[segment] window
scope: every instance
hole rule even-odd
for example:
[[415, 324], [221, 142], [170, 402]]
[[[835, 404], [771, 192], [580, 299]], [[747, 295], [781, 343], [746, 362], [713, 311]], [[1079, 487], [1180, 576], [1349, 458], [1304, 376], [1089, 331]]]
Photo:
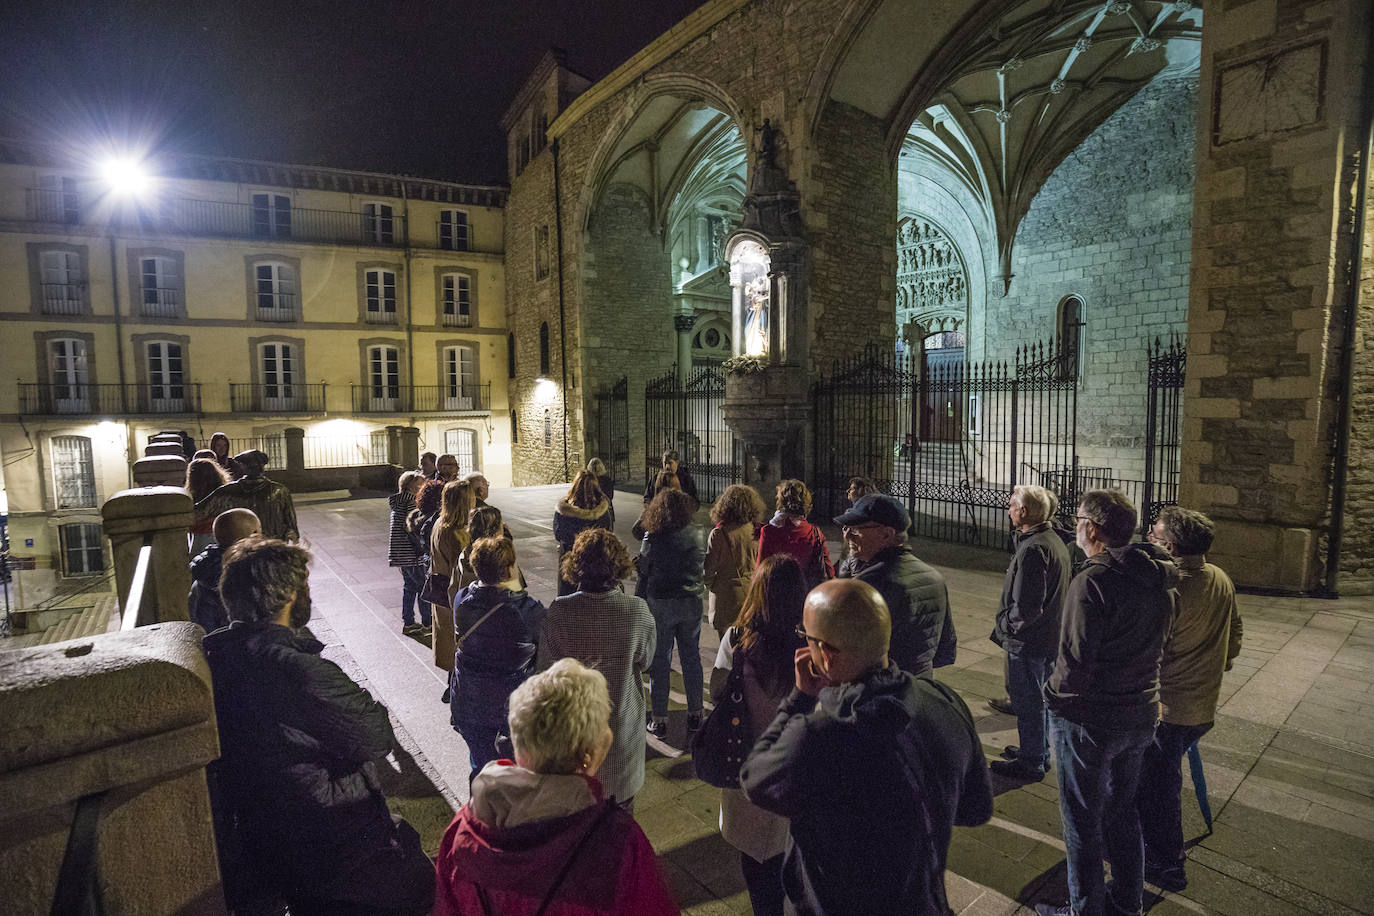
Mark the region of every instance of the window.
[[516, 378], [516, 344], [514, 334], [508, 334], [508, 378], [512, 379]]
[[392, 270], [370, 269], [365, 272], [366, 315], [368, 323], [396, 323], [396, 275]]
[[253, 234], [258, 237], [286, 239], [291, 237], [291, 199], [285, 195], [266, 193], [252, 194], [252, 208]]
[[363, 205], [363, 238], [364, 242], [389, 245], [393, 243], [394, 237], [394, 219], [392, 205], [372, 202]]
[[444, 410], [476, 410], [477, 385], [476, 380], [476, 352], [473, 346], [456, 346], [445, 348], [443, 352]]
[[275, 342], [262, 344], [259, 348], [264, 410], [292, 410], [300, 408], [302, 392], [293, 380], [297, 369], [293, 346], [288, 343]]
[[181, 412], [184, 408], [184, 372], [182, 347], [180, 343], [164, 341], [147, 342], [148, 399], [150, 409], [156, 412]]
[[400, 393], [399, 370], [399, 353], [397, 348], [389, 346], [380, 345], [368, 347], [367, 359], [369, 382], [369, 410], [397, 410]]
[[476, 445], [476, 434], [474, 430], [457, 428], [444, 431], [444, 451], [457, 457], [460, 468], [470, 471], [477, 470]]
[[1083, 328], [1083, 301], [1076, 296], [1069, 296], [1061, 302], [1058, 328], [1059, 344], [1058, 357], [1059, 361], [1058, 374], [1063, 379], [1076, 378], [1082, 370]]
[[541, 324], [539, 335], [539, 341], [540, 377], [547, 378], [550, 374], [550, 357], [549, 326], [547, 322]]
[[171, 258], [159, 256], [139, 258], [142, 314], [146, 316], [175, 317], [181, 314], [182, 309], [180, 284], [177, 262]]
[[50, 375], [52, 410], [57, 413], [84, 413], [90, 410], [90, 393], [88, 381], [88, 355], [85, 341], [71, 338], [59, 338], [48, 341], [48, 363]]
[[519, 431], [517, 411], [513, 410], [510, 413], [510, 431], [512, 444], [518, 444], [519, 440], [518, 429]]
[[91, 440], [81, 436], [55, 436], [52, 440], [52, 460], [55, 503], [57, 509], [94, 508], [97, 504], [94, 467]]
[[78, 252], [63, 250], [46, 250], [39, 253], [41, 294], [44, 314], [76, 315], [84, 312], [85, 284], [80, 256]]
[[552, 448], [552, 426], [551, 411], [546, 409], [544, 413], [543, 424], [543, 443], [545, 448]]
[[98, 574], [104, 570], [103, 533], [100, 525], [96, 524], [81, 523], [64, 525], [59, 528], [64, 574], [68, 576], [84, 576]]
[[471, 294], [471, 276], [461, 273], [450, 273], [442, 276], [442, 323], [447, 326], [456, 326], [467, 327], [472, 325]]
[[547, 144], [548, 115], [542, 111], [534, 117], [534, 126], [532, 136], [533, 150], [533, 154], [537, 154], [545, 148]]
[[291, 265], [279, 262], [262, 262], [254, 265], [256, 309], [258, 319], [268, 321], [290, 321], [297, 319], [297, 282], [296, 271]]
[[36, 204], [36, 216], [39, 220], [74, 224], [80, 221], [80, 198], [75, 179], [56, 175], [43, 175], [40, 180], [40, 188], [37, 193]]
[[550, 236], [549, 227], [546, 225], [535, 228], [535, 280], [541, 280], [549, 277], [551, 272], [549, 242]]
[[471, 251], [471, 237], [467, 211], [460, 210], [443, 210], [440, 215], [439, 232], [439, 247], [444, 250], [461, 251]]

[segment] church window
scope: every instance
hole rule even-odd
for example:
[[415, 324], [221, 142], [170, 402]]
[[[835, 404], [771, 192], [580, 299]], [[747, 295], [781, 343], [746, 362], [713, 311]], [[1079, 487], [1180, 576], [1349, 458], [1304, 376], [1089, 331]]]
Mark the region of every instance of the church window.
[[516, 378], [516, 348], [515, 335], [512, 333], [508, 335], [507, 347], [508, 365], [508, 378], [512, 379]]
[[541, 324], [539, 334], [539, 356], [540, 376], [546, 378], [550, 375], [550, 343], [549, 324], [546, 322]]
[[1084, 303], [1078, 296], [1068, 296], [1060, 303], [1058, 328], [1059, 348], [1059, 374], [1061, 378], [1076, 378], [1082, 371], [1082, 361], [1084, 317]]
[[545, 279], [550, 276], [551, 270], [550, 241], [550, 233], [549, 226], [543, 225], [535, 228], [535, 280]]

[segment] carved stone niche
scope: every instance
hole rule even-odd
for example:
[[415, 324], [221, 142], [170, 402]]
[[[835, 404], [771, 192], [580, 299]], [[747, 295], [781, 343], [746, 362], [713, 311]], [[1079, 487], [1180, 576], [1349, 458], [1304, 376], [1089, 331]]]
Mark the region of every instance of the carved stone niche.
[[724, 245], [732, 292], [731, 359], [727, 364], [726, 395], [722, 410], [726, 422], [743, 445], [747, 456], [744, 479], [771, 499], [771, 488], [786, 476], [803, 476], [804, 441], [811, 414], [808, 371], [807, 304], [805, 273], [809, 252], [800, 215], [800, 194], [777, 160], [781, 134], [765, 119], [755, 150], [748, 192], [741, 205], [743, 220]]

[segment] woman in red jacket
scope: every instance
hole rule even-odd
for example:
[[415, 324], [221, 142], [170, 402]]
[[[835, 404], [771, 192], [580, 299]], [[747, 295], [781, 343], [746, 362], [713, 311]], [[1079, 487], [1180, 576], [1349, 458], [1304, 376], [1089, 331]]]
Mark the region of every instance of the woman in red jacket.
[[758, 563], [775, 554], [788, 554], [801, 566], [808, 590], [836, 575], [828, 554], [824, 535], [818, 527], [806, 520], [812, 505], [812, 496], [803, 481], [788, 478], [780, 483], [776, 492], [776, 513], [760, 531]]
[[461, 809], [444, 836], [438, 856], [434, 916], [523, 916], [542, 912], [549, 916], [599, 914], [633, 916], [673, 916], [680, 913], [662, 878], [651, 845], [631, 815], [604, 797], [596, 774], [612, 743], [609, 694], [604, 676], [572, 659], [562, 659], [544, 672], [528, 679], [510, 696], [508, 725], [516, 759], [489, 762], [473, 780], [471, 800]]

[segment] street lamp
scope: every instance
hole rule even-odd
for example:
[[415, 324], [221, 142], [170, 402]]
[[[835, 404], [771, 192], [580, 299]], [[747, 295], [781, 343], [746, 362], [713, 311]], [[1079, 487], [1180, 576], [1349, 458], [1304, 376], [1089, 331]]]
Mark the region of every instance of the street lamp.
[[119, 196], [136, 196], [147, 190], [151, 183], [151, 177], [140, 162], [131, 157], [113, 157], [100, 164], [100, 175], [111, 192]]

